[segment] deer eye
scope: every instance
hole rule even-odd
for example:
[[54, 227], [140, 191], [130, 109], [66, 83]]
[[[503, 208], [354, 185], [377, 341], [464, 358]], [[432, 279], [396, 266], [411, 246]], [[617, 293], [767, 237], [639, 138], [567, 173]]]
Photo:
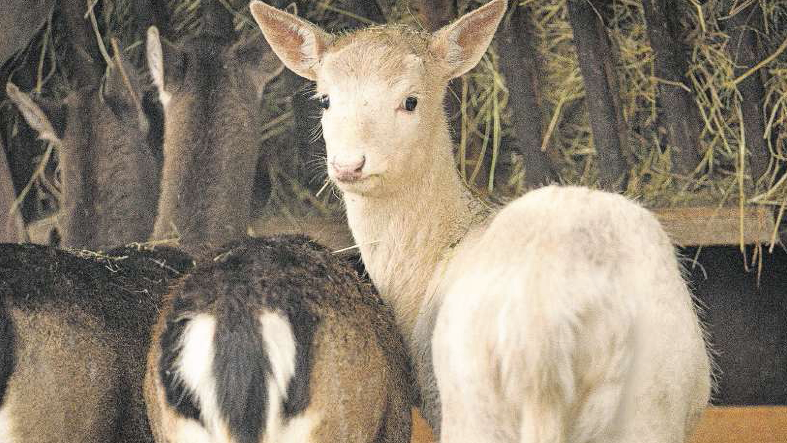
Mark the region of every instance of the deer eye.
[[414, 111], [417, 105], [417, 98], [413, 96], [410, 96], [405, 99], [404, 104], [404, 108], [405, 110], [410, 112]]
[[322, 108], [326, 110], [330, 107], [330, 103], [329, 98], [327, 95], [323, 95], [319, 97], [319, 103]]

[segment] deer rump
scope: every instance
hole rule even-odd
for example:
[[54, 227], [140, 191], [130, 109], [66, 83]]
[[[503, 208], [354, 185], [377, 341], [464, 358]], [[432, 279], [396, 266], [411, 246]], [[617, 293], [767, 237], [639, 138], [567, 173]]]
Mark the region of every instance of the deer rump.
[[123, 247], [108, 251], [106, 256], [79, 256], [76, 252], [36, 245], [0, 244], [0, 399], [0, 434], [5, 442], [81, 442], [152, 441], [141, 394], [145, 355], [149, 343], [150, 331], [169, 280], [191, 267], [191, 258], [173, 249], [139, 250], [133, 247]]
[[352, 267], [306, 237], [285, 235], [244, 241], [231, 245], [186, 278], [171, 292], [154, 333], [145, 384], [145, 394], [156, 441], [180, 442], [193, 441], [215, 442], [308, 441], [410, 442], [410, 408], [414, 402], [409, 364], [403, 341], [395, 326], [392, 313], [374, 293], [371, 285], [361, 281]]

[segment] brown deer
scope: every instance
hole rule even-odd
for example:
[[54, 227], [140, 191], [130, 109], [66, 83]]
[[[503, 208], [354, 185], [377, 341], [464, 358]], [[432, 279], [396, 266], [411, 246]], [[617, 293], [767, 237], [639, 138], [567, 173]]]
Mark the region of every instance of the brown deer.
[[[215, 354], [194, 361], [189, 370], [204, 371], [220, 360], [224, 365], [227, 384], [221, 392], [233, 395], [221, 403], [231, 432], [245, 432], [236, 417], [270, 406], [265, 435], [277, 435], [278, 431], [312, 434], [326, 442], [334, 436], [348, 436], [349, 440], [405, 442], [409, 439], [411, 392], [406, 356], [389, 312], [349, 267], [303, 239], [289, 240], [261, 240], [246, 247], [236, 246], [202, 266], [203, 274], [223, 275], [219, 281], [235, 281], [240, 289], [268, 280], [275, 290], [258, 293], [233, 309], [246, 315], [262, 314], [259, 325], [269, 332], [262, 337], [267, 350], [263, 357], [234, 341], [215, 346]], [[14, 443], [88, 441], [149, 441], [148, 425], [136, 395], [142, 391], [139, 351], [149, 348], [144, 336], [161, 305], [160, 294], [167, 278], [131, 268], [136, 261], [182, 272], [191, 260], [183, 254], [175, 266], [158, 252], [127, 249], [106, 252], [122, 258], [78, 258], [53, 249], [4, 245], [0, 299], [0, 336], [6, 360], [0, 362], [0, 393], [0, 432]], [[280, 379], [301, 386], [297, 403], [267, 403], [254, 393], [258, 386], [233, 385], [245, 377], [235, 369], [251, 361], [254, 365], [276, 364], [276, 372], [255, 372], [253, 377], [277, 381], [278, 395], [283, 397]], [[248, 208], [248, 194], [234, 193], [221, 200], [202, 202], [195, 190], [194, 203], [214, 210], [177, 225], [184, 232], [198, 232], [200, 226], [218, 226], [229, 219], [235, 208]], [[173, 430], [167, 426], [173, 422], [199, 429], [185, 438], [200, 436], [201, 423], [179, 413], [179, 402], [150, 406], [154, 435], [171, 439]], [[243, 233], [217, 229], [200, 236], [181, 237], [182, 245], [195, 252]], [[285, 368], [296, 364], [273, 345], [287, 328], [295, 332], [289, 339], [301, 362], [288, 377]], [[242, 300], [202, 281], [205, 297], [229, 309]], [[164, 183], [170, 183], [172, 195], [188, 195], [192, 180], [167, 180], [185, 170], [174, 167], [164, 170]], [[214, 168], [206, 179], [205, 200], [223, 186], [226, 169]], [[152, 365], [160, 364], [154, 353], [163, 351], [180, 355], [179, 342], [157, 338], [149, 359]], [[164, 311], [184, 314], [180, 300], [187, 301], [203, 292], [196, 290], [184, 295], [176, 291]], [[342, 356], [355, 359], [353, 367], [345, 366], [338, 378], [326, 374], [333, 362]], [[287, 415], [288, 410], [330, 412], [304, 421]], [[32, 285], [24, 280], [26, 269], [47, 269]], [[196, 168], [203, 152], [195, 150], [181, 160]], [[156, 334], [171, 334], [172, 318], [162, 318]], [[376, 387], [365, 392], [359, 389], [361, 377], [373, 379]], [[284, 269], [292, 268], [295, 279], [283, 287]], [[24, 397], [21, 387], [26, 383], [35, 387], [35, 396]], [[301, 288], [316, 296], [312, 299], [292, 298]], [[261, 272], [269, 266], [279, 272], [258, 277], [247, 271]], [[29, 374], [54, 373], [44, 384]], [[233, 399], [251, 395], [251, 401], [236, 405]], [[46, 408], [38, 408], [42, 398], [55, 399]], [[296, 315], [295, 320], [275, 312], [277, 308]], [[168, 106], [178, 103], [178, 91], [174, 90]], [[149, 406], [162, 399], [152, 390]], [[197, 396], [195, 401], [204, 401], [206, 415], [210, 399]], [[282, 302], [263, 306], [268, 299], [282, 298]], [[320, 323], [306, 323], [312, 314], [321, 319]], [[164, 379], [163, 386], [178, 387], [171, 379]], [[374, 434], [367, 438], [368, 424], [373, 423]], [[346, 421], [355, 413], [362, 421]], [[206, 112], [212, 108], [194, 108], [193, 112]], [[206, 427], [204, 433], [224, 429]], [[37, 267], [24, 265], [40, 259]], [[349, 315], [348, 325], [338, 319]], [[284, 407], [284, 412], [275, 412], [273, 407]], [[89, 362], [88, 371], [78, 372]], [[315, 285], [329, 285], [317, 291]], [[45, 333], [50, 341], [40, 340]]]
[[390, 309], [383, 304], [369, 283], [361, 281], [352, 267], [306, 237], [287, 235], [241, 241], [218, 252], [216, 257], [181, 281], [168, 297], [154, 332], [153, 345], [149, 355], [145, 391], [151, 424], [157, 442], [212, 442], [219, 443], [308, 442], [409, 443], [414, 389], [406, 351]]
[[[403, 369], [407, 361], [391, 318], [379, 300], [369, 305], [360, 300], [374, 301], [369, 287], [344, 279], [354, 271], [300, 237], [281, 237], [277, 239], [247, 240], [210, 260], [174, 291], [159, 321], [149, 359], [146, 392], [153, 431], [158, 442], [217, 441], [348, 441], [408, 441], [410, 426], [411, 385]], [[246, 237], [253, 175], [259, 151], [256, 141], [260, 120], [259, 102], [265, 84], [283, 68], [259, 36], [236, 43], [227, 37], [230, 21], [217, 2], [203, 4], [206, 25], [201, 34], [178, 45], [162, 41], [156, 28], [148, 31], [147, 59], [165, 111], [165, 161], [155, 240], [178, 235], [180, 246], [201, 256], [214, 245]], [[381, 384], [364, 391], [358, 389], [359, 380], [345, 361], [366, 361], [363, 372]], [[187, 344], [193, 339], [215, 344], [198, 351]], [[367, 333], [376, 338], [360, 346], [358, 339]], [[231, 334], [227, 329], [236, 323], [228, 318], [244, 319]], [[324, 318], [320, 323], [303, 323], [304, 318]], [[272, 339], [282, 343], [284, 350], [271, 348]], [[334, 302], [355, 319], [344, 324], [345, 315]], [[324, 368], [317, 372], [304, 369], [309, 365]], [[274, 315], [280, 309], [296, 317]], [[311, 298], [320, 290], [327, 298]], [[316, 394], [304, 396], [304, 389]], [[248, 338], [240, 343], [235, 336]]]
[[161, 40], [155, 26], [149, 29], [147, 39], [147, 54], [148, 66], [162, 102], [165, 116], [163, 176], [157, 218], [152, 238], [156, 240], [178, 237], [181, 246], [188, 250], [215, 247], [246, 235], [250, 217], [250, 207], [255, 170], [260, 151], [259, 140], [262, 123], [261, 101], [265, 85], [284, 68], [259, 35], [235, 42], [231, 16], [217, 0], [203, 3], [204, 22], [202, 32], [176, 45]]
[[170, 281], [192, 266], [191, 258], [179, 251], [163, 248], [151, 251], [128, 247], [108, 251], [106, 256], [85, 253], [80, 256], [51, 247], [36, 245], [0, 244], [0, 440], [4, 443], [63, 443], [152, 442], [142, 392], [144, 369], [151, 329]]
[[41, 139], [54, 143], [58, 147], [62, 184], [58, 226], [62, 246], [94, 250], [146, 240], [152, 232], [155, 218], [161, 166], [160, 153], [160, 118], [156, 118], [154, 102], [144, 100], [141, 85], [133, 67], [119, 53], [103, 86], [97, 81], [72, 92], [62, 101], [39, 98], [23, 93], [12, 83], [6, 85], [7, 95], [16, 105], [30, 126], [38, 132]]

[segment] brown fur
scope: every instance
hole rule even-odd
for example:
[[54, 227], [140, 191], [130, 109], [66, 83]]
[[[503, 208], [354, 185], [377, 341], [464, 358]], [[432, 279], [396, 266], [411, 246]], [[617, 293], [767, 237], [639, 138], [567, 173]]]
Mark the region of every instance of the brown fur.
[[165, 111], [164, 161], [162, 189], [153, 239], [179, 237], [181, 247], [190, 250], [202, 247], [219, 246], [229, 241], [245, 236], [250, 217], [250, 206], [255, 170], [259, 154], [258, 140], [263, 122], [261, 108], [262, 90], [267, 82], [280, 72], [282, 67], [259, 38], [237, 43], [208, 34], [202, 34], [175, 47], [163, 41], [161, 57], [151, 56], [153, 45], [159, 44], [157, 31], [148, 31], [148, 61], [161, 95]]
[[12, 443], [87, 442], [151, 442], [141, 393], [144, 356], [148, 347], [150, 329], [168, 280], [189, 268], [191, 259], [173, 250], [143, 251], [122, 248], [111, 251], [113, 258], [82, 256], [44, 246], [4, 244], [0, 247], [0, 330], [6, 331], [1, 342], [8, 345], [2, 352], [13, 357], [0, 363], [0, 374], [7, 374], [7, 385], [0, 402], [0, 415], [9, 419], [0, 421], [0, 435]]
[[160, 177], [160, 140], [148, 130], [161, 122], [139, 114], [134, 102], [143, 98], [132, 68], [126, 66], [126, 72], [131, 78], [132, 92], [122, 84], [117, 66], [113, 68], [102, 92], [98, 83], [73, 92], [61, 103], [32, 98], [22, 93], [10, 83], [7, 88], [9, 97], [15, 102], [31, 126], [39, 132], [41, 138], [58, 145], [62, 185], [58, 226], [62, 246], [94, 250], [146, 240], [152, 232]]
[[[286, 313], [292, 323], [293, 318], [309, 319], [306, 334], [294, 334], [308, 339], [301, 344], [308, 346], [307, 369], [299, 373], [296, 365], [294, 384], [307, 386], [307, 393], [290, 392], [287, 402], [307, 401], [292, 416], [283, 420], [286, 427], [299, 418], [319, 417], [306, 442], [409, 442], [411, 421], [410, 406], [414, 400], [408, 360], [402, 339], [396, 328], [391, 311], [381, 301], [370, 284], [360, 281], [351, 266], [334, 256], [325, 248], [302, 236], [279, 236], [262, 239], [251, 239], [229, 247], [186, 278], [167, 297], [153, 335], [153, 344], [148, 355], [145, 395], [152, 427], [158, 442], [178, 442], [178, 428], [188, 423], [208, 429], [205, 424], [183, 416], [166, 400], [162, 375], [162, 335], [178, 321], [204, 315], [220, 320], [229, 306], [254, 319], [267, 312]], [[273, 433], [263, 425], [258, 441], [295, 441]], [[215, 346], [231, 346], [233, 338], [216, 331]], [[201, 421], [210, 420], [206, 400], [194, 400], [202, 409]], [[224, 433], [233, 434], [226, 417], [221, 416]], [[237, 287], [249, 292], [238, 299], [232, 290]], [[238, 441], [219, 438], [214, 431], [213, 441]], [[232, 321], [242, 323], [242, 319], [233, 314]], [[268, 360], [276, 358], [268, 353]]]
[[[10, 351], [16, 354], [3, 405], [14, 425], [13, 442], [151, 442], [141, 394], [145, 359], [141, 356], [147, 352], [151, 323], [155, 320], [168, 273], [158, 275], [147, 271], [152, 263], [170, 264], [153, 254], [132, 261], [145, 263], [145, 271], [126, 275], [124, 261], [91, 262], [49, 249], [41, 249], [42, 259], [40, 280], [26, 282], [27, 273], [37, 271], [16, 266], [10, 256], [0, 289], [10, 314], [0, 319], [14, 334]], [[261, 87], [274, 73], [258, 69], [258, 51], [246, 44], [231, 47], [210, 37], [193, 44], [191, 55], [202, 54], [201, 62], [210, 62], [205, 75], [196, 68], [188, 71], [176, 90], [172, 106], [180, 110], [167, 115], [182, 130], [168, 132], [168, 162], [163, 183], [171, 199], [163, 198], [160, 226], [172, 226], [172, 220], [183, 221], [184, 245], [217, 244], [244, 234], [250, 190], [257, 153], [254, 141], [261, 123], [259, 113]], [[63, 105], [38, 103], [9, 87], [42, 137], [61, 145], [64, 201], [60, 223], [65, 245], [93, 249], [145, 239], [151, 234], [160, 171], [147, 139], [147, 123], [142, 118], [119, 78], [110, 76], [101, 96], [98, 88], [87, 88], [71, 94]], [[217, 78], [230, 87], [209, 95], [211, 76], [220, 72], [226, 74]], [[211, 58], [219, 47], [233, 58], [230, 69]], [[215, 104], [244, 103], [248, 106], [237, 112], [227, 106], [213, 108]], [[127, 320], [131, 324], [104, 321], [108, 315]], [[31, 292], [53, 297], [51, 303], [38, 297], [27, 298]], [[36, 253], [21, 251], [18, 255], [33, 261]], [[232, 163], [250, 164], [251, 174]], [[173, 152], [173, 138], [184, 150]]]

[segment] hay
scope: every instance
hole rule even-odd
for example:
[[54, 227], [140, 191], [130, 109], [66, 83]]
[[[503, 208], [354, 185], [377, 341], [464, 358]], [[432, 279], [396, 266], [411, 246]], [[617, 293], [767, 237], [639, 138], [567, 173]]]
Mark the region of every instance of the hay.
[[[704, 124], [700, 144], [703, 159], [695, 176], [689, 180], [671, 174], [671, 151], [664, 148], [664, 136], [658, 128], [658, 80], [652, 75], [653, 63], [640, 0], [614, 0], [607, 26], [614, 51], [624, 117], [629, 130], [627, 156], [633, 160], [625, 194], [651, 207], [767, 205], [774, 208], [780, 220], [787, 206], [787, 177], [782, 173], [787, 157], [787, 4], [779, 0], [758, 0], [763, 12], [761, 40], [763, 52], [758, 69], [735, 77], [735, 66], [727, 50], [730, 40], [724, 29], [728, 16], [749, 3], [742, 0], [691, 0], [679, 2], [689, 60], [686, 88], [691, 91]], [[539, 84], [544, 139], [542, 147], [556, 166], [562, 183], [594, 186], [597, 182], [594, 145], [584, 102], [584, 89], [567, 17], [565, 0], [524, 0], [519, 3], [529, 7], [542, 68]], [[485, 176], [482, 192], [506, 197], [524, 192], [522, 158], [505, 142], [511, 138], [507, 89], [497, 67], [497, 48], [492, 48], [477, 68], [463, 78], [457, 93], [460, 104], [457, 165], [467, 183]], [[266, 127], [262, 150], [274, 153], [270, 169], [273, 188], [270, 202], [278, 209], [294, 211], [293, 206], [307, 206], [319, 213], [341, 212], [340, 202], [332, 191], [315, 195], [292, 174], [292, 153], [282, 147], [291, 146], [292, 109], [290, 83], [278, 80], [269, 85], [264, 108], [272, 123]], [[763, 76], [765, 91], [764, 113], [768, 143], [772, 156], [770, 171], [756, 184], [746, 176], [745, 139], [741, 122], [741, 98], [735, 87], [745, 76]], [[16, 65], [37, 63], [36, 89], [49, 96], [62, 97], [68, 88], [57, 63], [65, 57], [62, 30], [50, 23], [46, 31], [12, 62]], [[96, 17], [106, 43], [116, 35], [143, 73], [141, 36], [133, 15], [132, 0], [104, 0], [101, 14]], [[323, 0], [298, 13], [332, 30], [342, 30], [351, 22], [364, 22], [338, 0]], [[168, 0], [172, 36], [177, 39], [193, 34], [199, 27], [199, 0]], [[413, 0], [378, 1], [388, 20], [420, 26]], [[258, 32], [244, 1], [221, 0], [234, 13], [236, 29], [244, 33]], [[19, 118], [3, 103], [3, 116], [10, 116], [2, 125], [7, 137], [14, 138]], [[458, 0], [459, 13], [485, 2], [479, 0]], [[481, 162], [473, 154], [482, 153]], [[324, 178], [324, 167], [317, 180]]]
[[[624, 116], [630, 131], [628, 149], [636, 160], [625, 193], [650, 207], [771, 205], [778, 208], [781, 215], [787, 201], [787, 181], [783, 175], [786, 119], [785, 100], [787, 74], [787, 56], [783, 49], [787, 41], [787, 33], [783, 24], [787, 22], [787, 5], [777, 0], [763, 0], [759, 2], [764, 12], [763, 33], [759, 36], [765, 53], [758, 70], [743, 75], [765, 75], [765, 101], [766, 131], [772, 156], [770, 171], [756, 184], [746, 175], [745, 138], [742, 132], [741, 99], [735, 87], [742, 77], [734, 75], [735, 64], [725, 46], [732, 43], [724, 30], [726, 19], [746, 3], [720, 0], [678, 2], [682, 8], [676, 12], [682, 16], [689, 61], [688, 85], [704, 123], [700, 144], [703, 160], [697, 175], [688, 181], [670, 173], [671, 157], [658, 127], [657, 79], [653, 75], [653, 55], [649, 46], [641, 2], [637, 0], [615, 0], [613, 12], [606, 25], [614, 47]], [[558, 155], [562, 182], [572, 184], [595, 185], [593, 142], [585, 110], [583, 86], [574, 49], [564, 1], [530, 0], [521, 2], [531, 8], [544, 72], [540, 83], [543, 112], [552, 117], [547, 131], [550, 145]]]

